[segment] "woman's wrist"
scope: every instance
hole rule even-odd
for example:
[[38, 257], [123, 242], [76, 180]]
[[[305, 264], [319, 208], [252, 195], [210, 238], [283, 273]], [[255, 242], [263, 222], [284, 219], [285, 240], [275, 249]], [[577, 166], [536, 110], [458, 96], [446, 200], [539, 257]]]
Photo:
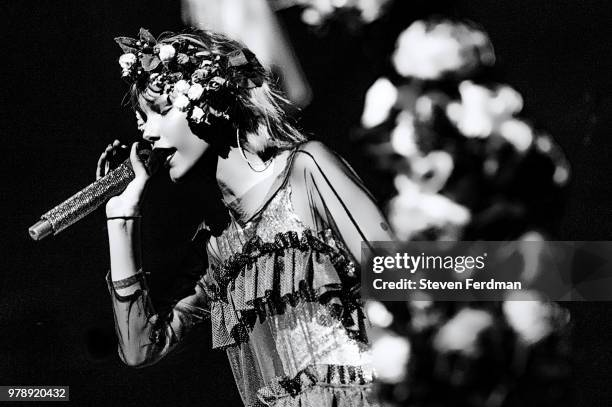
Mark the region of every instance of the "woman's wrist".
[[106, 215], [107, 219], [119, 219], [123, 218], [128, 219], [139, 218], [141, 217], [140, 208], [138, 204], [124, 202], [120, 197], [114, 197], [107, 203], [106, 208]]
[[132, 209], [106, 211], [106, 219], [109, 220], [120, 219], [124, 219], [128, 220], [141, 218], [141, 216], [139, 208], [130, 208]]
[[108, 221], [117, 220], [124, 220], [122, 221], [131, 220], [137, 220], [141, 218], [141, 216], [139, 215], [133, 215], [129, 216], [107, 216], [106, 220]]

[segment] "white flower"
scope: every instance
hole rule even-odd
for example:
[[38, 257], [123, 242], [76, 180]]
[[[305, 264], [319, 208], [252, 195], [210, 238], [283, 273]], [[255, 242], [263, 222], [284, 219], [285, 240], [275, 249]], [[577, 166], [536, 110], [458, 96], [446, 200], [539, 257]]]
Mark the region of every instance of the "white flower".
[[187, 94], [190, 100], [198, 100], [201, 96], [204, 90], [204, 89], [201, 84], [196, 83], [190, 87]]
[[196, 106], [193, 109], [191, 116], [191, 120], [192, 118], [196, 123], [200, 123], [204, 117], [205, 113], [204, 112], [200, 107]]
[[440, 230], [440, 238], [459, 239], [462, 228], [471, 220], [470, 210], [454, 202], [443, 195], [422, 191], [421, 186], [404, 175], [400, 175], [395, 178], [395, 186], [400, 193], [390, 201], [388, 214], [389, 222], [400, 239], [406, 240], [421, 232], [430, 228], [436, 228]]
[[528, 344], [532, 344], [537, 342], [550, 334], [553, 331], [552, 320], [553, 309], [551, 304], [540, 301], [518, 300], [520, 301], [504, 301], [503, 306], [503, 311], [509, 324], [516, 332], [522, 340]]
[[393, 61], [395, 68], [402, 76], [433, 80], [439, 78], [444, 72], [455, 70], [461, 66], [461, 46], [450, 34], [447, 29], [446, 35], [437, 35], [433, 32], [426, 32], [426, 24], [422, 21], [416, 21], [398, 37], [397, 47], [393, 56]]
[[411, 157], [417, 154], [419, 150], [415, 140], [416, 136], [416, 131], [414, 125], [414, 118], [412, 114], [406, 111], [402, 111], [398, 116], [396, 120], [398, 125], [392, 130], [390, 143], [395, 152], [406, 157]]
[[126, 53], [122, 55], [121, 55], [119, 59], [119, 63], [121, 67], [124, 71], [129, 69], [136, 63], [137, 59], [136, 55], [135, 55], [131, 53]]
[[[522, 98], [518, 92], [508, 86], [500, 86], [494, 89], [490, 89], [467, 80], [460, 83], [459, 90], [461, 98], [461, 102], [452, 102], [447, 105], [446, 112], [448, 117], [466, 137], [474, 137], [485, 138], [499, 130], [501, 124], [511, 119], [513, 115], [521, 110], [523, 105]], [[517, 141], [521, 146], [525, 144]]]
[[386, 78], [379, 78], [368, 90], [366, 93], [364, 109], [361, 120], [363, 126], [367, 128], [375, 127], [383, 122], [388, 116], [391, 109], [396, 102], [398, 96], [398, 92], [394, 85]]
[[511, 119], [502, 123], [499, 127], [499, 134], [511, 144], [520, 152], [526, 152], [532, 144], [534, 138], [532, 128], [525, 122], [515, 119]]
[[187, 94], [190, 88], [190, 84], [185, 80], [178, 80], [174, 85], [174, 91], [180, 94]]
[[322, 22], [323, 18], [322, 14], [316, 9], [312, 7], [311, 7], [304, 9], [301, 16], [302, 20], [305, 24], [312, 25], [312, 26], [320, 24]]
[[386, 4], [389, 3], [389, 0], [357, 0], [357, 7], [361, 12], [361, 16], [365, 23], [370, 23], [379, 18], [383, 12]]
[[367, 315], [370, 322], [376, 326], [380, 327], [385, 328], [389, 327], [393, 321], [393, 316], [381, 302], [375, 301], [369, 301], [366, 303], [365, 310]]
[[176, 52], [175, 48], [171, 45], [167, 44], [163, 44], [159, 46], [159, 57], [162, 62], [167, 62], [169, 61], [175, 56]]
[[520, 112], [523, 107], [523, 99], [519, 92], [507, 85], [503, 85], [496, 88], [494, 100], [492, 102], [490, 108], [493, 113], [500, 116], [509, 116]]
[[492, 47], [488, 38], [484, 33], [459, 23], [444, 22], [436, 23], [421, 21], [416, 21], [403, 32], [398, 37], [395, 53], [392, 60], [397, 72], [404, 76], [427, 80], [438, 80], [446, 73], [455, 73], [464, 75], [481, 65], [492, 65], [495, 59]]
[[411, 169], [413, 173], [413, 179], [418, 182], [424, 192], [436, 193], [444, 187], [454, 169], [454, 161], [451, 155], [447, 152], [443, 150], [433, 150], [424, 157], [420, 156], [414, 157], [410, 160]]
[[372, 364], [377, 374], [378, 379], [383, 382], [390, 383], [397, 383], [404, 379], [406, 372], [406, 368], [410, 357], [411, 347], [407, 339], [397, 336], [385, 335], [376, 340], [372, 347]]
[[173, 106], [182, 111], [184, 111], [189, 107], [190, 103], [189, 99], [184, 95], [180, 95], [175, 98], [173, 102]]
[[476, 85], [469, 81], [465, 81], [460, 84], [459, 89], [461, 97], [461, 102], [458, 106], [454, 103], [449, 104], [447, 108], [447, 113], [449, 117], [466, 137], [488, 137], [494, 129], [494, 118], [490, 111], [489, 107], [494, 96], [493, 92], [482, 86]]
[[477, 347], [479, 335], [486, 329], [493, 325], [493, 319], [492, 315], [485, 311], [471, 308], [465, 308], [460, 311], [439, 330], [433, 341], [435, 348], [439, 351], [444, 353], [449, 352], [458, 352], [470, 356], [474, 356], [478, 354], [479, 350]]

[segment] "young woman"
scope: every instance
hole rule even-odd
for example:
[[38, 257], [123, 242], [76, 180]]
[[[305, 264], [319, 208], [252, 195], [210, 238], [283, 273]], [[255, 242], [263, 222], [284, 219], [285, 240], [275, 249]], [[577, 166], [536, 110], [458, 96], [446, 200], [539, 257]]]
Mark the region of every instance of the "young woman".
[[[123, 193], [111, 199], [106, 206], [111, 262], [110, 283], [121, 357], [128, 365], [141, 366], [154, 363], [174, 348], [195, 324], [210, 317], [213, 331], [213, 346], [226, 351], [245, 406], [366, 406], [374, 404], [368, 397], [372, 374], [359, 289], [358, 261], [362, 242], [388, 240], [393, 237], [372, 198], [346, 163], [319, 142], [305, 142], [304, 137], [286, 121], [279, 105], [285, 101], [271, 88], [269, 76], [249, 50], [221, 35], [199, 31], [182, 34], [167, 33], [157, 40], [143, 29], [137, 39], [123, 37], [116, 39], [124, 52], [120, 59], [124, 77], [129, 81], [140, 130], [154, 149], [165, 149], [170, 154], [165, 162], [172, 180], [180, 180], [210, 148], [217, 154], [216, 178], [231, 220], [217, 232], [206, 220], [198, 229], [195, 240], [206, 246], [209, 266], [195, 287], [195, 293], [177, 302], [168, 315], [158, 315], [152, 306], [140, 259], [139, 207], [149, 175], [136, 153], [137, 143], [133, 144], [130, 157], [136, 177]], [[108, 148], [99, 159], [98, 176], [102, 175], [115, 145]]]

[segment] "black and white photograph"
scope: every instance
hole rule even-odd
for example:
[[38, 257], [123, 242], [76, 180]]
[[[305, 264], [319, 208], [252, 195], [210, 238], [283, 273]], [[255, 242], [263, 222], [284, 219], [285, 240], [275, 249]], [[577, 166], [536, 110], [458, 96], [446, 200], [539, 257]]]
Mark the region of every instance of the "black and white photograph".
[[8, 0], [1, 5], [4, 50], [2, 115], [5, 231], [0, 278], [0, 406], [57, 400], [78, 406], [377, 407], [604, 407], [612, 405], [612, 43], [608, 33], [612, 10], [604, 1], [326, 0], [148, 0], [94, 2]]

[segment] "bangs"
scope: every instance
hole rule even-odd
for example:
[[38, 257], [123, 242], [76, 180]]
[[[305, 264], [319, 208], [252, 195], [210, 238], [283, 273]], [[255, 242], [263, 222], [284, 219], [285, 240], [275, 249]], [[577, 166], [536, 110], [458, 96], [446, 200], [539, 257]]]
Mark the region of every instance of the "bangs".
[[139, 89], [135, 84], [130, 87], [130, 89], [126, 95], [126, 98], [133, 110], [142, 113], [148, 109], [158, 111], [162, 109], [167, 105], [170, 104], [168, 97], [165, 93], [153, 91], [149, 86], [143, 90]]

